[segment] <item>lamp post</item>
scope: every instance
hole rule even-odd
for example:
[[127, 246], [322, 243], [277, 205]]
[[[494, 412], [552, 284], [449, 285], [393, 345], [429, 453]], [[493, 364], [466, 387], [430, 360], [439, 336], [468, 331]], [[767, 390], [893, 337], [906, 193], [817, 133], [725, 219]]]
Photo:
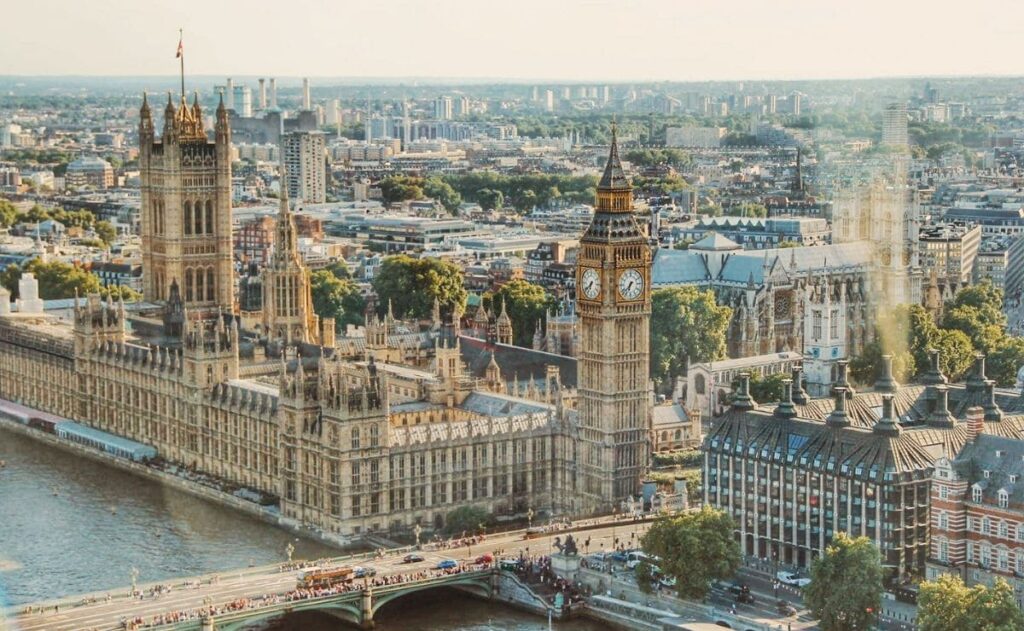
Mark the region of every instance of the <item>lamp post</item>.
[[533, 507], [530, 507], [527, 512], [528, 522], [528, 529], [532, 529], [532, 520], [535, 514], [532, 508]]
[[287, 562], [291, 563], [295, 549], [292, 543], [289, 541], [285, 548], [285, 550], [287, 557]]
[[420, 549], [421, 545], [420, 542], [420, 538], [422, 531], [421, 525], [418, 522], [414, 527], [413, 531], [415, 536], [416, 548]]

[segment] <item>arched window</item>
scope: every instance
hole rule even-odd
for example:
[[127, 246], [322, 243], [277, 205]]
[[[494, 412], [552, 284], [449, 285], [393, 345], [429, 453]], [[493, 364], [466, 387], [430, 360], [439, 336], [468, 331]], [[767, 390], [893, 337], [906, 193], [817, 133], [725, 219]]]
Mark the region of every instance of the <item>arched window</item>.
[[193, 275], [191, 269], [185, 269], [185, 301], [189, 302], [193, 301]]
[[184, 201], [184, 231], [186, 235], [192, 234], [192, 204], [188, 201]]
[[698, 373], [695, 377], [695, 389], [697, 394], [704, 395], [706, 387], [704, 375]]
[[214, 234], [214, 205], [212, 200], [208, 200], [206, 203], [206, 234]]
[[215, 291], [214, 270], [212, 266], [207, 269], [207, 280], [206, 284], [207, 290], [207, 300], [212, 301], [215, 299]]
[[195, 204], [194, 223], [194, 234], [202, 234], [203, 230], [203, 221], [202, 202], [198, 200]]
[[204, 301], [204, 286], [205, 276], [202, 268], [195, 269], [195, 297], [196, 301]]

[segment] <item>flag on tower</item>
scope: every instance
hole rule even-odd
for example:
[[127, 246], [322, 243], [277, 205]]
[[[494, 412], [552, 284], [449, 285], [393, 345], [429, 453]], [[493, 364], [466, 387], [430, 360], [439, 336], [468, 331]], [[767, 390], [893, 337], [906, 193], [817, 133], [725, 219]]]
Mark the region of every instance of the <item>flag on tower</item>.
[[181, 37], [179, 37], [179, 43], [177, 48], [176, 57], [177, 58], [181, 58], [183, 54], [183, 42]]

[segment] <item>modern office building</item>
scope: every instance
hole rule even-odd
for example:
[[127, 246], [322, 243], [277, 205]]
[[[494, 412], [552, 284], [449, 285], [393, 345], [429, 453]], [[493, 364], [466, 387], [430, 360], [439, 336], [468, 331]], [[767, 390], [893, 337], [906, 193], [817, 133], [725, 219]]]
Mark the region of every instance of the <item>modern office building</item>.
[[940, 284], [961, 287], [971, 283], [974, 276], [974, 266], [981, 241], [981, 227], [977, 225], [970, 225], [959, 222], [938, 222], [922, 227], [919, 232], [920, 258], [922, 270], [927, 278], [934, 269]]
[[907, 109], [905, 104], [892, 104], [885, 108], [883, 112], [883, 119], [881, 145], [896, 148], [907, 148], [909, 144], [908, 129], [908, 116]]

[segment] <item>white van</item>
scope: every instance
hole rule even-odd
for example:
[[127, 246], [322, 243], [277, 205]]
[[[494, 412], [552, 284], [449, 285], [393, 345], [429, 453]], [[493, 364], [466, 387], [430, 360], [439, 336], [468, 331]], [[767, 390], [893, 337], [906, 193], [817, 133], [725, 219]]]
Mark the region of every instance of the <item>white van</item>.
[[626, 566], [631, 569], [635, 568], [643, 561], [653, 564], [655, 563], [655, 559], [640, 550], [635, 550], [627, 553], [626, 558]]

